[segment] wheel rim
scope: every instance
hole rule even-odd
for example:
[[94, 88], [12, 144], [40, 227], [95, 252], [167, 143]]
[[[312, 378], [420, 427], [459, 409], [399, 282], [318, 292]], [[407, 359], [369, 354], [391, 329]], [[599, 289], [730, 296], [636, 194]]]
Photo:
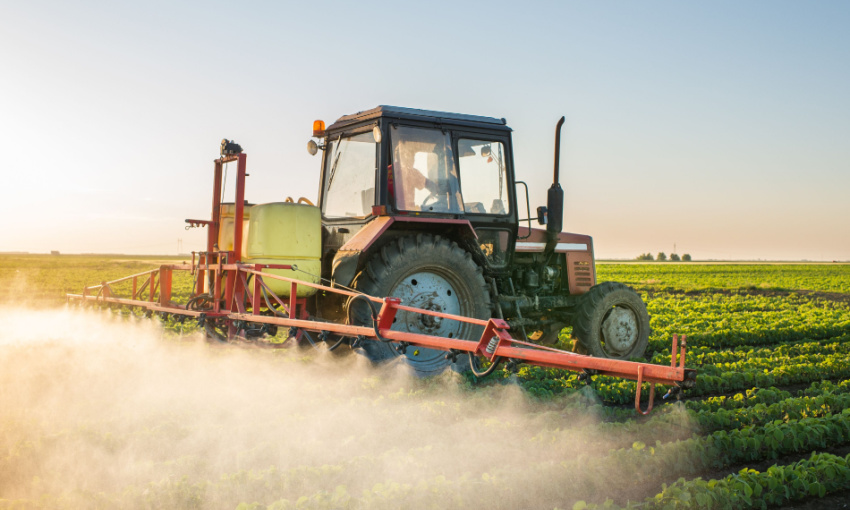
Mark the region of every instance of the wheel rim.
[[[430, 272], [418, 272], [407, 276], [397, 284], [390, 295], [401, 299], [404, 305], [454, 315], [463, 315], [462, 297], [458, 293], [455, 286], [444, 276]], [[395, 318], [391, 330], [451, 338], [460, 338], [464, 323], [416, 313], [399, 310]], [[436, 349], [420, 348], [410, 346], [404, 355], [409, 363], [415, 366], [435, 364], [444, 360], [445, 352]]]
[[637, 317], [634, 311], [629, 308], [621, 306], [613, 306], [606, 314], [602, 322], [601, 327], [602, 348], [610, 357], [619, 357], [624, 356], [630, 352], [638, 342], [640, 336], [640, 332]]

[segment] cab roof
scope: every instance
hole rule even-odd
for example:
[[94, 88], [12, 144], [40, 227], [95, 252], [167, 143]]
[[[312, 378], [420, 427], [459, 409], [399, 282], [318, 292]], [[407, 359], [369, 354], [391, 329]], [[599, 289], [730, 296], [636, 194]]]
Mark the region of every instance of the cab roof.
[[465, 126], [476, 126], [510, 131], [504, 118], [498, 119], [491, 117], [410, 108], [384, 105], [380, 105], [371, 109], [340, 117], [337, 121], [327, 128], [328, 131], [365, 121], [382, 117], [386, 117], [404, 120], [414, 120], [444, 124], [453, 124]]

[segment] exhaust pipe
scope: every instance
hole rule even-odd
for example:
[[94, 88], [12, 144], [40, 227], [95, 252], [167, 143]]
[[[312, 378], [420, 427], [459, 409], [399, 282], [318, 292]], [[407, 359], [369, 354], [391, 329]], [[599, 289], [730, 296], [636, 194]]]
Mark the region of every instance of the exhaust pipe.
[[[553, 245], [563, 228], [563, 214], [564, 194], [559, 182], [559, 171], [560, 149], [561, 129], [566, 117], [562, 116], [557, 124], [555, 138], [554, 175], [552, 186], [548, 189], [547, 204], [548, 215], [547, 232], [548, 244]], [[549, 245], [546, 250], [549, 251]]]

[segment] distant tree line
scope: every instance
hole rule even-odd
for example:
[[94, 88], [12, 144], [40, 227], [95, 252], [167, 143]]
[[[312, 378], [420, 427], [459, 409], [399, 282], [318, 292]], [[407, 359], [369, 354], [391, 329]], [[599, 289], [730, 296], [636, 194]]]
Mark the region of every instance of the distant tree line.
[[[668, 256], [663, 252], [659, 252], [654, 258], [651, 253], [647, 253], [641, 254], [635, 260], [642, 261], [668, 261]], [[673, 253], [669, 257], [669, 261], [683, 261], [688, 262], [693, 260], [690, 254], [685, 254], [680, 257], [678, 254]]]

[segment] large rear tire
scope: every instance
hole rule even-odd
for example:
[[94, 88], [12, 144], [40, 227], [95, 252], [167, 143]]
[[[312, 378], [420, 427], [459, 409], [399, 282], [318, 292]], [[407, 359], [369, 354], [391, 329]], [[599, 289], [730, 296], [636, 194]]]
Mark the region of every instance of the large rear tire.
[[641, 297], [631, 288], [621, 283], [613, 282], [605, 282], [591, 288], [582, 298], [573, 323], [573, 335], [588, 352], [591, 356], [616, 359], [626, 359], [644, 356], [650, 333], [649, 316]]
[[[468, 253], [449, 240], [426, 234], [420, 234], [415, 236], [403, 237], [388, 243], [370, 258], [353, 283], [354, 289], [372, 296], [401, 298], [404, 305], [481, 319], [488, 319], [491, 314], [489, 293], [480, 267], [476, 265]], [[453, 364], [445, 358], [445, 351], [410, 346], [403, 355], [396, 350], [397, 344], [371, 340], [363, 342], [362, 347], [367, 357], [376, 364], [401, 357], [420, 376], [436, 375]], [[483, 327], [467, 323], [437, 318], [416, 313], [398, 311], [391, 330], [478, 341], [483, 331]], [[365, 303], [358, 301], [352, 303], [352, 320], [359, 325], [371, 325], [371, 313]], [[469, 370], [467, 356], [458, 356], [454, 369], [460, 371]]]

